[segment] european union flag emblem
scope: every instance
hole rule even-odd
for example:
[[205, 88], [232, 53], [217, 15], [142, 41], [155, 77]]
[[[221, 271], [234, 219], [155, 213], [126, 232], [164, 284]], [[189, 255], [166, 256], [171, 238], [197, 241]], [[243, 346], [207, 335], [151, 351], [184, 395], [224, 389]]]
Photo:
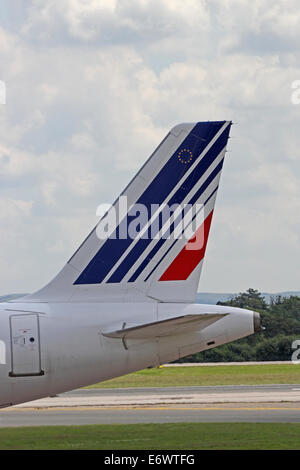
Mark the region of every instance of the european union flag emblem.
[[188, 164], [192, 162], [193, 156], [192, 152], [188, 149], [184, 148], [178, 154], [178, 158], [180, 162], [184, 164]]

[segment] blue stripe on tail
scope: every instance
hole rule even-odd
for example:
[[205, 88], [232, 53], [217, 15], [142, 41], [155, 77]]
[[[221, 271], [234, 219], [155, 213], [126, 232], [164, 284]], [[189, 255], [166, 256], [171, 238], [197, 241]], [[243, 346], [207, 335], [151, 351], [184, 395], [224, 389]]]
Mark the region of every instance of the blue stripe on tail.
[[[194, 186], [195, 184], [203, 175], [219, 155], [226, 145], [228, 137], [229, 129], [227, 128], [199, 163], [193, 172], [188, 177], [183, 184], [168, 202], [169, 206], [176, 204], [181, 204], [184, 199]], [[115, 283], [120, 282], [142, 254], [152, 241], [153, 237], [158, 233], [161, 228], [159, 221], [159, 216], [157, 216], [149, 229], [152, 238], [142, 239], [144, 238], [139, 239], [133, 248], [128, 254], [116, 270], [108, 280], [107, 283]], [[211, 173], [201, 187], [197, 192], [198, 196], [196, 200], [194, 196], [189, 204], [194, 204], [212, 181], [222, 168], [218, 165], [216, 169]], [[146, 258], [149, 262], [151, 258], [149, 254]], [[179, 216], [177, 223], [181, 220]], [[132, 282], [132, 277], [129, 281]]]
[[[193, 158], [193, 163], [197, 160], [202, 152], [222, 127], [226, 121], [219, 122], [210, 122], [198, 123], [195, 126], [180, 146], [173, 154], [161, 170], [149, 185], [136, 203], [145, 205], [150, 214], [151, 204], [162, 204], [166, 199], [168, 195], [180, 181], [190, 166], [185, 163], [184, 159], [188, 160], [188, 153], [184, 149], [188, 149], [192, 152]], [[112, 238], [108, 238], [74, 283], [75, 284], [94, 284], [101, 283], [121, 257], [130, 246], [134, 240], [128, 237], [125, 239], [120, 239], [117, 235], [122, 228], [127, 232], [127, 228], [136, 216], [129, 216], [120, 223], [126, 227], [118, 227], [112, 236]], [[130, 259], [129, 265], [132, 266], [137, 259], [136, 255]], [[122, 274], [120, 270], [117, 279], [122, 279], [124, 271], [122, 267]], [[179, 161], [178, 154], [182, 155], [182, 161]], [[178, 190], [184, 192], [183, 187]], [[194, 182], [198, 181], [191, 177]], [[225, 131], [229, 130], [229, 125]]]

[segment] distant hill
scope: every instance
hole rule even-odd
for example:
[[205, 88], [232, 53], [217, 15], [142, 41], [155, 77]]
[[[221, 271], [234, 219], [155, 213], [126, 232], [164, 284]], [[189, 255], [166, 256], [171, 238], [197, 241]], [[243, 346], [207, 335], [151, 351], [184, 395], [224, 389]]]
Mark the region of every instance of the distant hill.
[[[196, 303], [207, 304], [215, 305], [218, 302], [225, 302], [229, 300], [237, 295], [237, 293], [198, 293], [196, 297]], [[300, 291], [290, 291], [286, 292], [281, 292], [272, 294], [263, 292], [261, 295], [264, 297], [266, 302], [270, 303], [271, 296], [272, 297], [280, 296], [285, 297], [296, 296], [300, 297]]]

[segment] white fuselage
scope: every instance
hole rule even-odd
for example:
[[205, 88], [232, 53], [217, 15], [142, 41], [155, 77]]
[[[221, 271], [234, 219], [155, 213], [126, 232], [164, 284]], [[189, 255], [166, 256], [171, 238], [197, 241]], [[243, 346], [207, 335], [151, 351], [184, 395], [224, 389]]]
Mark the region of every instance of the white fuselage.
[[[228, 307], [195, 304], [146, 302], [138, 303], [14, 303], [0, 304], [0, 407], [8, 406], [52, 395], [85, 386], [142, 369], [173, 361], [179, 358], [223, 344], [254, 333], [255, 329], [255, 314], [251, 311]], [[176, 335], [142, 339], [123, 340], [104, 336], [105, 331], [122, 328], [126, 322], [126, 327], [158, 321], [180, 315], [207, 313], [227, 313], [227, 315], [204, 329], [186, 332], [177, 331]]]

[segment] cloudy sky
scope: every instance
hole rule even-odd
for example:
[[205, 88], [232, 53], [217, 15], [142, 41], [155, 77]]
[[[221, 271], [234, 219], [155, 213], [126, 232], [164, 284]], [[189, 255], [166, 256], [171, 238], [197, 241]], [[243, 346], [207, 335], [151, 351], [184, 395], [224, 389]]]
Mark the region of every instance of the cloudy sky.
[[6, 85], [6, 104], [0, 104], [0, 295], [15, 292], [33, 292], [53, 277], [69, 258], [96, 222], [96, 206], [113, 201], [172, 126], [180, 122], [232, 119], [234, 124], [217, 200], [217, 205], [199, 290], [204, 291], [236, 292], [252, 287], [265, 291], [300, 290], [300, 105], [297, 98], [292, 101], [293, 83], [300, 78], [300, 13], [299, 0], [2, 0], [0, 14], [0, 78]]

